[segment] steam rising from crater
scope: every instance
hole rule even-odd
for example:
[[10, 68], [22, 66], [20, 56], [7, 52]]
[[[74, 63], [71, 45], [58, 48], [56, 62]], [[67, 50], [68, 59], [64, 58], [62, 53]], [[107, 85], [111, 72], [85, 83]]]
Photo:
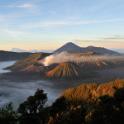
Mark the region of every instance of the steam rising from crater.
[[42, 60], [38, 61], [41, 63], [45, 65], [46, 66], [48, 66], [54, 64], [65, 62], [69, 62], [82, 63], [88, 62], [89, 63], [103, 62], [105, 65], [105, 62], [113, 62], [111, 63], [121, 62], [123, 61], [124, 63], [124, 56], [116, 56], [104, 55], [100, 55], [84, 54], [80, 54], [74, 53], [76, 54], [72, 53], [74, 54], [66, 52], [62, 52], [60, 53], [51, 55], [47, 57]]

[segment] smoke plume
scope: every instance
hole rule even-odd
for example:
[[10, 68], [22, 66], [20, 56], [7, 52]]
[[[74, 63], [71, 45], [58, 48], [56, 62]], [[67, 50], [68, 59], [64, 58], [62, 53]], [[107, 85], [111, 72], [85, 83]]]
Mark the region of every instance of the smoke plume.
[[123, 61], [124, 63], [124, 56], [117, 56], [103, 55], [99, 55], [83, 54], [76, 54], [76, 53], [74, 54], [66, 52], [62, 52], [58, 54], [54, 54], [47, 57], [42, 60], [38, 61], [41, 63], [45, 65], [46, 66], [48, 66], [54, 64], [65, 62], [69, 62], [82, 63], [88, 62], [89, 63], [95, 63], [100, 61], [113, 62], [111, 63], [121, 62]]

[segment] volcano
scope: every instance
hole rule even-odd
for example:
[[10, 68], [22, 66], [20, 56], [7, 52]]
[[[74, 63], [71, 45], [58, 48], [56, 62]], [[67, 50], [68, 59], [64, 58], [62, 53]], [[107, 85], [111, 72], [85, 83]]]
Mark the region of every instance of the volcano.
[[71, 53], [81, 53], [82, 52], [82, 48], [79, 46], [71, 42], [69, 42], [65, 44], [61, 47], [54, 51], [54, 53], [58, 53], [65, 52], [65, 51]]
[[74, 63], [68, 62], [63, 62], [65, 63], [61, 63], [51, 70], [47, 72], [47, 77], [56, 78], [72, 78], [79, 77], [80, 73], [80, 69], [78, 65]]
[[61, 47], [54, 51], [54, 53], [68, 52], [71, 53], [87, 53], [91, 52], [95, 53], [99, 55], [120, 55], [120, 53], [114, 51], [109, 49], [107, 49], [103, 47], [87, 46], [89, 47], [81, 47], [71, 42], [69, 42], [65, 44]]

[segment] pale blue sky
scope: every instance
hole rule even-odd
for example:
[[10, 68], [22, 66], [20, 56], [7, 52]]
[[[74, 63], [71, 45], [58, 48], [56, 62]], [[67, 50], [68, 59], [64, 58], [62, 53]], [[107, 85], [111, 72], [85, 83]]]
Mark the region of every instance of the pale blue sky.
[[78, 44], [82, 46], [93, 45], [106, 47], [111, 48], [124, 48], [124, 0], [0, 0], [0, 49], [22, 48], [25, 49], [54, 49], [68, 41], [74, 41]]

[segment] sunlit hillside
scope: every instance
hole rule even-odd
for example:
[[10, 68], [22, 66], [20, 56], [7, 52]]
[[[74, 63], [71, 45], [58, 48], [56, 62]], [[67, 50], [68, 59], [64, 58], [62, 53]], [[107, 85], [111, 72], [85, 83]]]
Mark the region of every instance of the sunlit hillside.
[[83, 84], [79, 86], [74, 88], [70, 88], [64, 91], [63, 95], [61, 96], [64, 96], [67, 100], [76, 101], [91, 101], [97, 99], [99, 97], [107, 95], [110, 96], [114, 96], [114, 94], [118, 89], [123, 88], [124, 88], [124, 80], [114, 80], [116, 81], [112, 81], [107, 83], [91, 83]]

